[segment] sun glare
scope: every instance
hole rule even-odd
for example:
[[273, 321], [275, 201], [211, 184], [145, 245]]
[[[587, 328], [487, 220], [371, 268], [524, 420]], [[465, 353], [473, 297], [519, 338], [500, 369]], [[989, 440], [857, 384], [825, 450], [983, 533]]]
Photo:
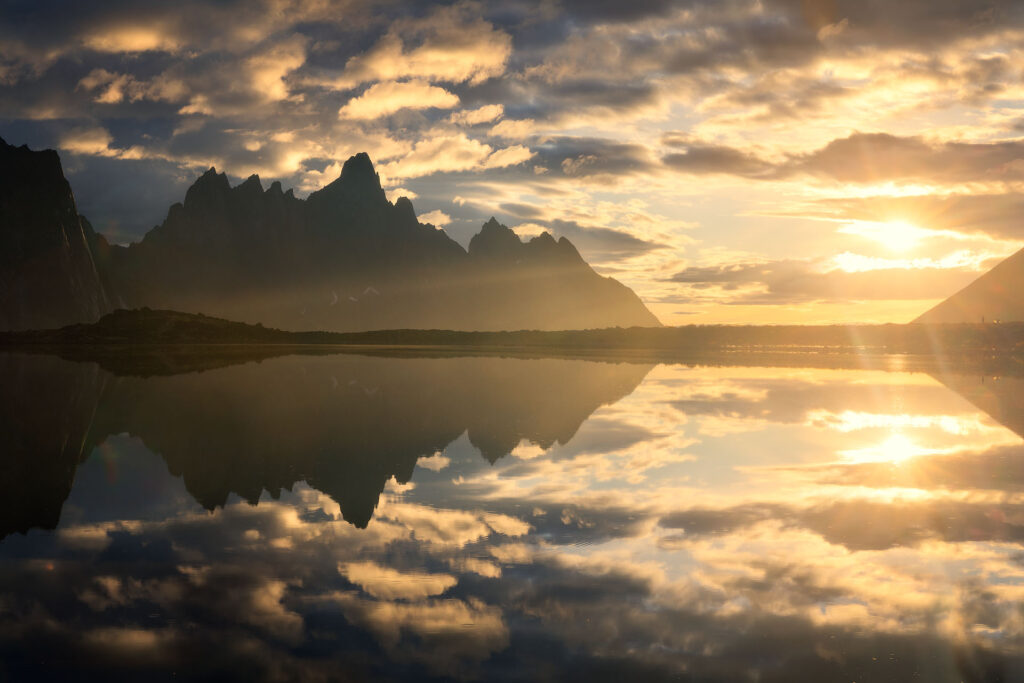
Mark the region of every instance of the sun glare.
[[856, 235], [876, 242], [893, 252], [903, 253], [909, 251], [919, 245], [922, 240], [933, 232], [903, 220], [893, 220], [882, 222], [855, 222], [844, 226], [837, 231], [841, 233]]
[[893, 433], [884, 441], [875, 445], [855, 450], [841, 451], [840, 455], [847, 461], [857, 463], [880, 462], [887, 462], [898, 464], [917, 456], [935, 453], [932, 449], [924, 448], [908, 437], [900, 433]]

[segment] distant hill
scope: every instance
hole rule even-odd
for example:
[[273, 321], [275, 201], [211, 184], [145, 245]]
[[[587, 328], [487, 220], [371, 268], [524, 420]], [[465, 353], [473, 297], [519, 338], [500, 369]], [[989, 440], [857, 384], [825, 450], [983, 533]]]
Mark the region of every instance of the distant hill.
[[[419, 353], [430, 349], [540, 356], [606, 356], [620, 360], [658, 360], [682, 362], [735, 362], [741, 354], [756, 354], [763, 363], [765, 353], [791, 357], [791, 362], [806, 363], [809, 356], [852, 356], [856, 365], [872, 354], [914, 354], [947, 367], [975, 367], [996, 360], [1003, 370], [1021, 374], [1024, 354], [1024, 323], [984, 324], [903, 325], [761, 326], [699, 325], [676, 327], [642, 327], [571, 330], [468, 331], [433, 329], [399, 329], [341, 333], [324, 331], [293, 332], [174, 311], [141, 309], [114, 311], [92, 324], [77, 324], [57, 329], [0, 333], [0, 350], [53, 351], [69, 358], [100, 361], [105, 367], [138, 366], [142, 374], [160, 374], [162, 365], [179, 365], [167, 356], [179, 356], [194, 367], [215, 366], [245, 357], [253, 359], [292, 352], [292, 347], [303, 346], [302, 353], [325, 353], [338, 346], [408, 349]], [[773, 358], [772, 364], [791, 365], [785, 358]], [[141, 358], [156, 352], [157, 358]]]
[[129, 246], [111, 245], [79, 216], [55, 152], [14, 148], [0, 141], [0, 173], [4, 179], [0, 218], [0, 329], [40, 328], [94, 320], [114, 307], [174, 309], [288, 329], [351, 331], [388, 328], [438, 328], [468, 330], [565, 329], [660, 324], [634, 293], [616, 280], [598, 275], [582, 258], [570, 242], [545, 233], [526, 242], [492, 218], [464, 249], [442, 230], [420, 222], [409, 199], [388, 200], [368, 155], [359, 153], [346, 161], [339, 178], [302, 200], [276, 182], [265, 189], [257, 175], [232, 188], [225, 174], [209, 168], [187, 191], [183, 202], [171, 206], [163, 223]]
[[1017, 252], [965, 287], [916, 319], [914, 323], [968, 323], [1024, 321], [1024, 249]]

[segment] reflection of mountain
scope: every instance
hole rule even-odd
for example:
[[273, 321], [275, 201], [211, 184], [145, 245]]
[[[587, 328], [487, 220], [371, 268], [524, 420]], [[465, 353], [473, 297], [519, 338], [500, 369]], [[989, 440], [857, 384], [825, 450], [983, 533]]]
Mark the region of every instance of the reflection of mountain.
[[433, 454], [467, 431], [470, 440], [491, 462], [509, 452], [524, 438], [544, 446], [568, 441], [594, 409], [631, 393], [649, 370], [649, 366], [558, 360], [524, 360], [489, 358], [374, 358], [351, 355], [285, 358], [203, 372], [147, 378], [107, 376], [91, 364], [74, 364], [48, 357], [3, 355], [5, 376], [12, 379], [3, 386], [5, 449], [19, 456], [7, 459], [1, 535], [33, 526], [54, 527], [71, 484], [76, 464], [111, 434], [130, 433], [164, 458], [173, 473], [183, 476], [189, 492], [207, 509], [223, 504], [231, 492], [255, 503], [265, 488], [274, 495], [303, 479], [338, 501], [346, 521], [365, 527], [389, 478], [407, 483], [419, 457]]
[[101, 371], [92, 364], [73, 364], [50, 356], [25, 356], [14, 354], [0, 354], [0, 462], [0, 484], [4, 489], [0, 497], [0, 538], [14, 531], [25, 532], [33, 527], [54, 528], [59, 520], [62, 504], [69, 494], [77, 465], [92, 450], [84, 443], [105, 380]]
[[1020, 295], [1024, 288], [1024, 249], [1009, 257], [962, 289], [920, 316], [913, 322], [926, 323], [969, 323], [1024, 320], [1024, 302]]
[[1018, 435], [1024, 438], [1024, 378], [1002, 376], [994, 377], [975, 374], [971, 375], [943, 373], [931, 373], [935, 379], [962, 396], [975, 406]]
[[183, 202], [171, 205], [165, 221], [129, 247], [110, 244], [80, 217], [55, 152], [12, 147], [0, 142], [0, 292], [0, 329], [44, 328], [94, 320], [111, 307], [155, 307], [214, 315], [287, 329], [362, 330], [390, 328], [439, 328], [469, 330], [576, 329], [660, 324], [635, 294], [618, 281], [598, 275], [564, 237], [557, 241], [546, 233], [525, 242], [492, 218], [471, 241], [468, 251], [432, 225], [420, 223], [409, 199], [388, 200], [367, 154], [350, 157], [337, 180], [301, 200], [275, 182], [265, 190], [256, 175], [232, 188], [226, 175], [211, 168], [188, 189]]

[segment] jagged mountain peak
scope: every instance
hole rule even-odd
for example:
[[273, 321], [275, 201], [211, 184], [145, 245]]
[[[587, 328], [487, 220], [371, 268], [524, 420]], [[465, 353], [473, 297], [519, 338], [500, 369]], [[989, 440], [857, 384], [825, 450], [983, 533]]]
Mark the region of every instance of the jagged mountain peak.
[[536, 258], [546, 261], [556, 261], [563, 264], [573, 263], [589, 267], [571, 242], [563, 236], [556, 240], [550, 232], [544, 232], [528, 240], [525, 246], [526, 251]]
[[575, 261], [585, 263], [579, 253], [569, 240], [564, 237], [557, 240], [548, 232], [544, 232], [531, 238], [525, 242], [510, 228], [500, 223], [492, 216], [482, 227], [479, 233], [471, 239], [469, 249], [471, 255], [493, 257], [518, 258], [525, 253], [547, 259], [553, 258], [570, 257]]
[[232, 188], [225, 172], [217, 173], [216, 168], [212, 166], [199, 177], [186, 192], [184, 204], [187, 208], [198, 203], [204, 203], [213, 197], [227, 193]]
[[400, 220], [406, 223], [410, 222], [418, 223], [418, 219], [416, 215], [414, 207], [411, 201], [406, 197], [402, 196], [397, 199], [394, 205], [397, 214]]
[[493, 232], [497, 231], [502, 232], [513, 232], [511, 229], [497, 221], [496, 217], [492, 216], [482, 225], [481, 232]]
[[254, 196], [258, 196], [263, 194], [263, 188], [261, 180], [257, 174], [252, 174], [243, 182], [234, 188], [233, 189], [236, 193], [243, 194], [248, 194]]
[[343, 165], [340, 178], [344, 180], [353, 181], [357, 178], [376, 181], [379, 185], [379, 177], [368, 154], [364, 152], [360, 152], [350, 157]]
[[493, 216], [482, 226], [481, 231], [471, 238], [468, 251], [471, 256], [492, 258], [512, 255], [522, 248], [523, 243], [513, 230], [500, 223]]
[[344, 164], [339, 178], [335, 182], [355, 192], [364, 192], [371, 195], [384, 196], [379, 177], [368, 154], [361, 152], [349, 158]]
[[348, 201], [354, 200], [363, 203], [367, 202], [385, 204], [387, 200], [378, 175], [368, 154], [361, 152], [347, 159], [338, 178], [326, 186], [317, 191], [310, 194], [309, 199], [315, 203], [324, 199]]

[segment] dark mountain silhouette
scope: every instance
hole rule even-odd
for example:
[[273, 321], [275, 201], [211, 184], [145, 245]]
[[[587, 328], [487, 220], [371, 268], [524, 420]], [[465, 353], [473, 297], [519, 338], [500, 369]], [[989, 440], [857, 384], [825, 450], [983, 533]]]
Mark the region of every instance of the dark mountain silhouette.
[[4, 145], [0, 160], [3, 181], [3, 251], [0, 257], [0, 329], [42, 328], [94, 320], [111, 308], [160, 308], [212, 315], [281, 328], [344, 331], [395, 328], [440, 328], [466, 330], [573, 329], [660, 324], [630, 289], [593, 271], [568, 241], [545, 234], [525, 242], [492, 218], [465, 250], [435, 226], [420, 223], [408, 198], [388, 201], [368, 155], [359, 153], [346, 162], [338, 179], [302, 200], [276, 182], [266, 189], [255, 175], [233, 188], [225, 175], [211, 168], [187, 190], [183, 203], [171, 205], [165, 221], [129, 247], [110, 244], [78, 215], [55, 151], [33, 152]]
[[530, 360], [491, 358], [389, 358], [348, 355], [290, 357], [211, 370], [156, 377], [114, 376], [89, 363], [75, 363], [44, 355], [0, 354], [4, 383], [0, 384], [0, 452], [4, 453], [0, 482], [0, 537], [34, 527], [54, 528], [71, 488], [77, 465], [110, 436], [125, 433], [137, 437], [165, 460], [171, 473], [182, 476], [189, 493], [209, 510], [224, 504], [232, 492], [254, 503], [265, 489], [275, 496], [302, 480], [335, 499], [349, 523], [366, 527], [389, 478], [408, 483], [419, 457], [433, 455], [464, 433], [491, 463], [510, 452], [523, 438], [545, 447], [569, 441], [594, 409], [630, 394], [650, 370], [650, 366], [550, 359]]
[[962, 289], [916, 319], [914, 323], [972, 323], [1006, 321], [1024, 321], [1024, 299], [1021, 295], [1024, 290], [1024, 250], [1020, 250]]
[[59, 157], [53, 150], [34, 152], [24, 146], [15, 148], [0, 139], [0, 329], [25, 329], [47, 327], [94, 320], [111, 308], [92, 257], [91, 242], [95, 236], [90, 225], [79, 216], [71, 189], [64, 177]]

